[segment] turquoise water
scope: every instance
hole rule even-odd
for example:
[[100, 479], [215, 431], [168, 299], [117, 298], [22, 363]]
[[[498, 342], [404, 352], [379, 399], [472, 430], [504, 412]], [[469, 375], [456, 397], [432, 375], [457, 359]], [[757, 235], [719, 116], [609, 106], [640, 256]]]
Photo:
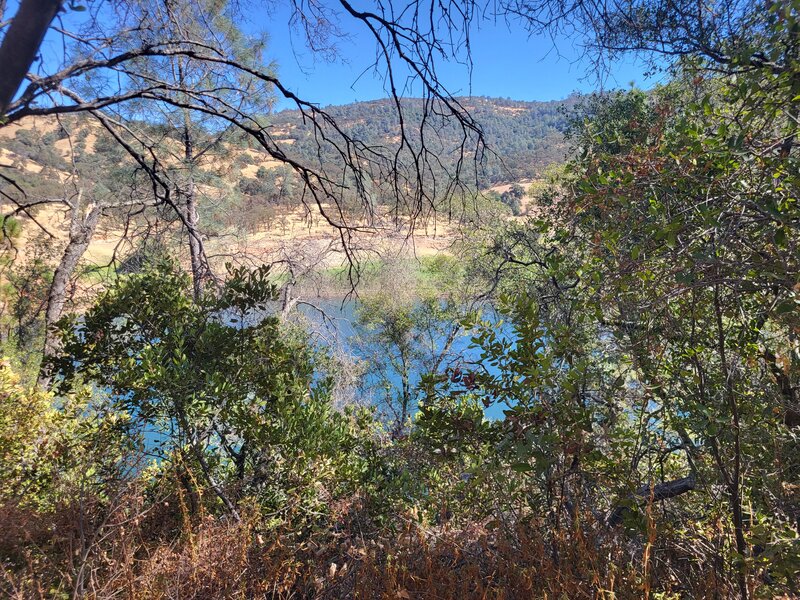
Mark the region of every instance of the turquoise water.
[[[384, 403], [387, 389], [376, 389], [381, 378], [375, 373], [386, 368], [386, 350], [378, 345], [363, 343], [363, 331], [358, 324], [358, 301], [343, 302], [329, 299], [318, 299], [308, 304], [300, 304], [298, 308], [303, 326], [307, 328], [314, 343], [332, 347], [362, 362], [366, 373], [350, 392], [357, 401], [364, 403], [373, 403], [380, 409]], [[472, 344], [472, 332], [462, 331], [453, 342], [442, 363], [439, 372], [449, 368], [460, 367], [465, 372], [472, 369], [483, 368], [492, 373], [497, 372], [495, 367], [481, 364], [481, 351]], [[168, 439], [163, 431], [154, 429], [144, 430], [145, 447], [150, 451], [155, 451]], [[263, 317], [264, 313], [243, 318], [239, 315], [226, 318], [232, 326], [245, 327]], [[505, 405], [492, 405], [484, 410], [488, 419], [503, 419]], [[400, 373], [395, 373], [393, 377], [387, 377], [392, 388], [388, 393], [397, 393], [401, 387]], [[409, 379], [412, 387], [417, 387], [423, 374], [422, 369], [412, 368]], [[497, 316], [487, 311], [482, 318], [491, 323], [499, 323]], [[445, 340], [439, 338], [435, 351], [440, 353]], [[507, 325], [500, 324], [501, 329], [507, 329]], [[417, 407], [411, 406], [411, 415]]]
[[[375, 390], [382, 378], [377, 373], [389, 369], [386, 349], [374, 344], [365, 344], [363, 338], [364, 331], [358, 324], [358, 301], [344, 302], [326, 299], [319, 299], [311, 303], [314, 307], [304, 304], [298, 306], [299, 311], [307, 321], [313, 339], [324, 345], [336, 345], [338, 349], [363, 362], [366, 372], [361, 385], [356, 392], [366, 396], [369, 401], [376, 403], [379, 407], [385, 398], [387, 390]], [[455, 339], [441, 364], [439, 372], [443, 372], [447, 367], [461, 367], [464, 371], [478, 367], [486, 369], [490, 372], [495, 371], [493, 367], [481, 364], [481, 351], [472, 344], [472, 332], [462, 331]], [[412, 387], [417, 387], [423, 374], [421, 365], [417, 364], [411, 369], [409, 379]], [[400, 373], [395, 372], [387, 378], [393, 388], [389, 393], [397, 393], [402, 386]], [[504, 406], [491, 405], [484, 413], [490, 418], [502, 418]], [[434, 339], [435, 353], [440, 354], [445, 343], [445, 339]], [[484, 320], [497, 323], [499, 319], [492, 313], [487, 311], [483, 316]]]

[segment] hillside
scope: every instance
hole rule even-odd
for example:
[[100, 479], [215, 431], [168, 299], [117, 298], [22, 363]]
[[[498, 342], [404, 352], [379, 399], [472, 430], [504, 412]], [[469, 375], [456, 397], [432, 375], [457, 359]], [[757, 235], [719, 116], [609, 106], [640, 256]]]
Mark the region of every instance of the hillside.
[[[244, 251], [259, 256], [299, 242], [325, 248], [334, 232], [303, 204], [303, 190], [292, 171], [232, 133], [215, 136], [200, 126], [196, 137], [207, 146], [193, 173], [199, 200], [200, 226], [212, 254], [223, 255]], [[2, 187], [5, 215], [13, 209], [13, 200], [26, 204], [83, 194], [110, 205], [137, 195], [146, 198], [151, 190], [145, 174], [97, 122], [86, 117], [63, 117], [59, 120], [32, 119], [0, 129], [0, 162], [9, 180]], [[493, 193], [491, 202], [504, 201], [516, 215], [525, 212], [527, 198], [516, 184], [516, 198], [506, 196], [514, 183], [527, 187], [549, 164], [562, 161], [566, 150], [562, 133], [566, 120], [565, 111], [575, 100], [555, 102], [525, 102], [487, 98], [460, 99], [482, 127], [489, 152], [479, 173], [479, 187]], [[325, 108], [344, 131], [368, 145], [390, 147], [399, 138], [394, 109], [388, 99]], [[265, 117], [270, 133], [287, 155], [311, 164], [320, 157], [313, 133], [298, 111], [287, 110]], [[143, 140], [165, 160], [176, 182], [188, 176], [181, 161], [180, 131], [169, 126], [133, 123]], [[117, 254], [126, 228], [131, 226], [126, 210], [108, 211], [86, 256], [101, 265]], [[48, 202], [17, 215], [25, 221], [34, 218], [56, 239], [63, 239], [69, 229], [66, 205]], [[453, 240], [450, 223], [428, 224], [419, 231], [413, 250], [420, 255], [438, 253]], [[454, 125], [445, 123], [436, 131], [443, 163], [461, 139]], [[368, 243], [406, 245], [405, 236], [388, 226]], [[168, 210], [158, 212], [162, 237], [179, 223], [174, 214]], [[40, 232], [38, 227], [23, 227], [22, 252]], [[403, 107], [407, 115], [421, 116], [421, 101], [411, 99]], [[151, 221], [139, 215], [133, 226], [151, 229]], [[327, 154], [332, 163], [336, 156]]]
[[[563, 134], [567, 119], [566, 111], [575, 104], [576, 98], [572, 97], [562, 101], [528, 102], [497, 98], [474, 97], [458, 99], [482, 128], [487, 146], [497, 157], [488, 157], [481, 174], [480, 183], [482, 188], [537, 177], [547, 165], [563, 161], [567, 149], [564, 143]], [[395, 107], [390, 99], [382, 99], [325, 108], [345, 131], [368, 144], [390, 145], [398, 140], [399, 132]], [[280, 137], [291, 144], [291, 149], [296, 156], [307, 158], [314, 155], [316, 148], [310, 126], [303, 124], [298, 111], [286, 110], [273, 115], [269, 120]], [[438, 131], [445, 149], [458, 147], [462, 134], [454, 122], [445, 123]], [[411, 117], [411, 124], [418, 122], [422, 112], [422, 101], [417, 99], [404, 100], [403, 107]]]
[[[576, 103], [574, 98], [548, 102], [527, 102], [496, 98], [458, 98], [483, 130], [487, 147], [494, 156], [487, 157], [480, 176], [481, 188], [487, 189], [495, 185], [536, 178], [547, 165], [564, 160], [566, 149], [563, 138], [567, 110]], [[80, 161], [101, 163], [104, 157], [112, 166], [122, 155], [109, 139], [94, 144], [100, 138], [107, 137], [94, 122], [79, 118], [63, 119], [59, 122], [32, 119], [0, 129], [0, 153], [6, 167], [15, 166], [38, 174], [42, 169], [69, 170], [67, 163], [73, 153]], [[399, 130], [395, 107], [389, 98], [325, 108], [344, 132], [368, 145], [390, 146], [398, 141]], [[294, 158], [315, 158], [318, 150], [311, 127], [297, 110], [284, 110], [263, 118], [274, 139]], [[241, 146], [232, 136], [213, 153], [214, 174], [230, 184], [239, 175], [256, 179], [258, 167], [275, 168], [277, 163], [265, 157], [260, 149]], [[444, 123], [437, 131], [442, 147], [451, 150], [459, 145], [462, 136], [455, 123]], [[177, 143], [179, 131], [151, 125], [136, 124], [148, 130], [149, 137]], [[422, 100], [408, 98], [403, 104], [411, 131], [421, 115]], [[222, 166], [218, 160], [221, 156], [225, 159]]]

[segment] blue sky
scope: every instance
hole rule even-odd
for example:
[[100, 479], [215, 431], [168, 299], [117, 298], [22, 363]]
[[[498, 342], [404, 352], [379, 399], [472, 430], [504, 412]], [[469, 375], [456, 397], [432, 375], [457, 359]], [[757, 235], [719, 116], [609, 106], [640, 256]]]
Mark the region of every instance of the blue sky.
[[[651, 87], [655, 81], [644, 78], [644, 66], [632, 59], [612, 65], [608, 76], [601, 82], [587, 60], [581, 61], [580, 41], [563, 38], [556, 40], [556, 48], [550, 39], [529, 38], [523, 29], [503, 23], [484, 22], [472, 35], [472, 56], [474, 64], [471, 81], [465, 65], [440, 63], [439, 73], [451, 91], [457, 95], [507, 97], [517, 100], [548, 100], [561, 99], [576, 91], [590, 92], [602, 87], [609, 88], [628, 87], [632, 81], [641, 88]], [[386, 96], [382, 79], [369, 69], [375, 58], [375, 46], [361, 24], [346, 17], [342, 19], [342, 29], [350, 37], [338, 43], [338, 58], [331, 62], [308, 50], [302, 34], [287, 27], [288, 13], [285, 8], [277, 8], [274, 14], [254, 14], [245, 28], [269, 31], [268, 59], [275, 61], [280, 79], [293, 91], [305, 99], [324, 105], [370, 100]], [[292, 107], [288, 102], [280, 102], [276, 108]]]
[[[601, 88], [627, 88], [633, 81], [638, 87], [650, 88], [655, 82], [644, 77], [644, 66], [631, 59], [612, 65], [608, 75], [601, 82], [587, 60], [581, 61], [580, 40], [563, 38], [555, 41], [542, 38], [530, 38], [522, 28], [502, 22], [494, 23], [485, 20], [471, 33], [473, 67], [471, 80], [467, 68], [462, 64], [439, 62], [438, 74], [453, 94], [511, 98], [517, 100], [559, 100], [576, 91], [590, 92]], [[332, 62], [306, 48], [303, 35], [288, 26], [290, 15], [286, 0], [267, 1], [256, 0], [242, 4], [249, 7], [242, 28], [250, 33], [267, 32], [270, 40], [265, 58], [275, 63], [280, 79], [289, 89], [305, 99], [321, 105], [343, 104], [386, 97], [383, 80], [370, 67], [375, 57], [375, 45], [362, 24], [349, 17], [343, 17], [339, 25], [348, 38], [338, 41], [338, 56]], [[42, 49], [47, 61], [51, 52], [56, 56], [60, 49], [60, 39], [49, 35]], [[87, 14], [68, 11], [64, 16], [65, 20], [80, 22]], [[280, 100], [275, 109], [295, 107], [291, 102]], [[8, 13], [15, 12], [17, 1], [11, 0]], [[361, 8], [369, 4], [355, 2], [356, 8]]]

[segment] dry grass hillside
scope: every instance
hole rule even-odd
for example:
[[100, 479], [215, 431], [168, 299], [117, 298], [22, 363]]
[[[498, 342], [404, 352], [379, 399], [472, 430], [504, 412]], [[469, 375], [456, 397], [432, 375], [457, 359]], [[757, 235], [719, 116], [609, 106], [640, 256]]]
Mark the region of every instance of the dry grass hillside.
[[[344, 260], [341, 252], [330, 251], [341, 238], [340, 233], [321, 217], [317, 206], [308, 207], [300, 200], [297, 188], [286, 192], [289, 182], [281, 164], [258, 150], [226, 138], [211, 147], [198, 162], [197, 185], [206, 252], [220, 263], [234, 254], [267, 261], [295, 245], [327, 254], [324, 263], [332, 267]], [[68, 238], [70, 211], [61, 198], [75, 198], [78, 193], [89, 195], [101, 188], [106, 202], [114, 203], [116, 198], [130, 195], [126, 180], [137, 168], [96, 121], [73, 118], [31, 118], [0, 129], [0, 160], [4, 174], [19, 184], [26, 194], [7, 184], [8, 195], [1, 203], [4, 214], [14, 213], [16, 206], [8, 197], [27, 204], [44, 198], [51, 201], [17, 213], [23, 231], [15, 243], [23, 258], [33, 251], [33, 240], [44, 237], [51, 245], [64, 246]], [[415, 224], [412, 237], [410, 223], [380, 218], [370, 223], [370, 231], [352, 234], [351, 245], [356, 248], [419, 256], [427, 256], [447, 251], [459, 234], [459, 226], [442, 218]], [[133, 231], [155, 231], [160, 238], [180, 242], [180, 223], [167, 215], [136, 217], [134, 225], [112, 213], [103, 218], [84, 258], [87, 263], [104, 266], [134, 249], [128, 241]], [[155, 130], [148, 133], [148, 139], [158, 144], [165, 164], [180, 171], [182, 147], [178, 138]], [[278, 142], [290, 147], [302, 138], [297, 125], [283, 121], [271, 130]], [[506, 182], [487, 189], [502, 194], [512, 186]], [[499, 107], [516, 115], [522, 107]], [[531, 178], [518, 181], [526, 190]], [[524, 214], [529, 198], [521, 199]], [[322, 205], [333, 214], [335, 207]], [[366, 224], [355, 219], [352, 224]]]

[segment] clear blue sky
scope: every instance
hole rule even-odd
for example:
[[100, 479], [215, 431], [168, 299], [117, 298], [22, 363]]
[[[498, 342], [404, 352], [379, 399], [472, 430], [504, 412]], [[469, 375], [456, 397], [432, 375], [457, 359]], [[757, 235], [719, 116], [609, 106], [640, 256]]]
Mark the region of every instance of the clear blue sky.
[[[507, 97], [517, 100], [545, 100], [562, 99], [574, 91], [591, 92], [602, 86], [606, 88], [628, 87], [631, 82], [642, 88], [651, 87], [655, 82], [644, 78], [644, 66], [631, 59], [611, 66], [609, 77], [600, 82], [587, 61], [577, 61], [582, 54], [579, 40], [558, 39], [554, 48], [551, 39], [531, 38], [519, 27], [510, 27], [504, 22], [495, 23], [485, 22], [472, 35], [472, 56], [474, 64], [470, 86], [469, 72], [464, 65], [441, 63], [439, 72], [451, 91], [457, 95]], [[268, 59], [275, 61], [280, 78], [291, 90], [304, 98], [322, 105], [347, 103], [386, 97], [382, 80], [371, 70], [364, 72], [375, 61], [375, 47], [373, 41], [360, 23], [347, 17], [342, 18], [342, 28], [351, 38], [338, 43], [339, 55], [337, 60], [330, 62], [308, 50], [301, 32], [294, 32], [287, 26], [288, 14], [285, 8], [277, 8], [274, 14], [254, 14], [245, 28], [269, 31]], [[280, 102], [277, 108], [292, 107], [288, 102]]]
[[[581, 55], [580, 40], [558, 39], [555, 47], [550, 39], [529, 38], [522, 27], [485, 21], [471, 34], [473, 67], [471, 80], [467, 68], [461, 64], [440, 62], [438, 72], [450, 91], [457, 95], [507, 97], [517, 100], [548, 100], [561, 99], [576, 91], [591, 92], [602, 86], [606, 88], [628, 87], [631, 82], [642, 88], [650, 88], [656, 82], [644, 78], [644, 67], [631, 59], [611, 66], [609, 75], [601, 82], [588, 62], [578, 60]], [[340, 22], [341, 29], [349, 37], [338, 42], [338, 57], [331, 62], [306, 47], [303, 35], [289, 27], [289, 11], [286, 0], [244, 2], [249, 8], [242, 26], [248, 32], [267, 32], [270, 40], [265, 58], [275, 62], [280, 79], [291, 90], [307, 100], [321, 105], [340, 104], [386, 97], [383, 80], [369, 69], [375, 58], [375, 43], [362, 24], [345, 15]], [[45, 61], [59, 54], [61, 41], [57, 36], [49, 35], [42, 48]], [[64, 16], [65, 20], [79, 23], [87, 14], [68, 11]], [[15, 12], [18, 0], [10, 0], [7, 15]], [[275, 108], [294, 108], [290, 102], [281, 100]], [[369, 3], [353, 0], [357, 9], [368, 7]], [[336, 5], [335, 0], [319, 0]]]

